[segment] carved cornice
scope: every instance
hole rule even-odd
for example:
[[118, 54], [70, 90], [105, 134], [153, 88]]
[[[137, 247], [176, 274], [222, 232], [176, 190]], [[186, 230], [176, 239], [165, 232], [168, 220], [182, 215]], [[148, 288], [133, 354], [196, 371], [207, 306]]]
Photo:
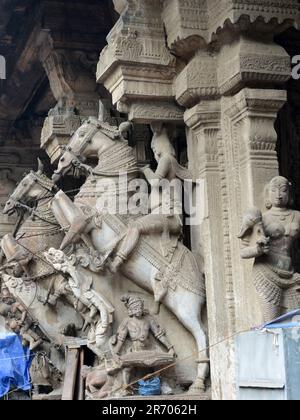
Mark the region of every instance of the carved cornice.
[[289, 27], [293, 26], [297, 27], [299, 15], [298, 11], [299, 7], [297, 0], [164, 0], [163, 20], [166, 28], [168, 45], [176, 54], [184, 57], [188, 57], [200, 47], [208, 43], [213, 39], [223, 42], [222, 30], [231, 28], [233, 32], [260, 31], [265, 34], [269, 33], [273, 34], [283, 31]]
[[[121, 15], [119, 20], [110, 33], [107, 39], [108, 44], [101, 54], [97, 72], [97, 80], [105, 85], [112, 95], [114, 104], [157, 100], [171, 103], [175, 97], [179, 105], [186, 107], [192, 107], [202, 100], [217, 98], [223, 95], [234, 94], [245, 87], [254, 85], [270, 87], [283, 86], [290, 76], [290, 61], [285, 51], [271, 40], [276, 33], [282, 31], [287, 27], [295, 26], [299, 16], [297, 0], [180, 0], [115, 0], [115, 5]], [[263, 34], [260, 40], [256, 38], [251, 41], [253, 31]], [[213, 33], [220, 36], [219, 42], [211, 42]]]
[[217, 34], [229, 23], [233, 25], [238, 25], [237, 29], [244, 30], [252, 28], [252, 30], [262, 30], [265, 32], [269, 29], [274, 33], [282, 31], [287, 28], [293, 26], [298, 27], [299, 9], [299, 5], [297, 0], [210, 0], [208, 4], [210, 40], [213, 34]]
[[180, 107], [174, 102], [152, 101], [134, 101], [134, 102], [125, 104], [119, 101], [118, 107], [118, 111], [130, 114], [129, 115], [129, 119], [136, 122], [144, 124], [148, 124], [152, 122], [157, 120], [166, 122], [179, 123], [183, 123], [184, 109]]

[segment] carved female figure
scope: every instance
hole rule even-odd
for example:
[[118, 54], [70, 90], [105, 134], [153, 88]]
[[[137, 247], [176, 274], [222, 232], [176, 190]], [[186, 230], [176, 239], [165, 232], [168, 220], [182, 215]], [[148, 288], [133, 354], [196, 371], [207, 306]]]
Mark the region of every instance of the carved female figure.
[[266, 188], [266, 206], [268, 210], [263, 214], [257, 209], [249, 210], [245, 216], [241, 233], [239, 237], [243, 240], [244, 248], [241, 254], [243, 259], [255, 258], [253, 273], [254, 284], [258, 293], [263, 311], [265, 322], [269, 322], [284, 313], [300, 306], [300, 274], [295, 272], [292, 256], [294, 244], [300, 233], [300, 212], [291, 209], [291, 186], [288, 180], [282, 177], [274, 177]]

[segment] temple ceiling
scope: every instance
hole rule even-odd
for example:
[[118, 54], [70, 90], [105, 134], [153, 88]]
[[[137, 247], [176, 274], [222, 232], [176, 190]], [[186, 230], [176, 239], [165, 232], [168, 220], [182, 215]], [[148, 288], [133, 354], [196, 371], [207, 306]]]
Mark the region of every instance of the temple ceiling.
[[[0, 0], [0, 55], [5, 57], [7, 80], [0, 80], [0, 132], [1, 144], [9, 143], [12, 132], [30, 124], [39, 125], [39, 120], [46, 117], [48, 112], [57, 102], [50, 88], [48, 76], [41, 59], [41, 46], [46, 38], [50, 39], [53, 50], [63, 55], [70, 54], [85, 60], [91, 67], [90, 72], [94, 71], [100, 52], [105, 44], [107, 34], [113, 25], [115, 17], [109, 0], [85, 0], [67, 1], [57, 0], [53, 1], [45, 0]], [[38, 142], [39, 139], [28, 138], [30, 142]]]

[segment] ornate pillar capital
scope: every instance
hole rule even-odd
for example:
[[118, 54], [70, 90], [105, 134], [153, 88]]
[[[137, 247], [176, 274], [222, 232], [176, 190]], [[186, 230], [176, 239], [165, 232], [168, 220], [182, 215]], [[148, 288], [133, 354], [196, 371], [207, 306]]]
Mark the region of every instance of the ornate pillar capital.
[[162, 17], [162, 0], [127, 0], [127, 7], [121, 7], [122, 13], [119, 20], [108, 36], [107, 40], [108, 44], [101, 53], [97, 71], [97, 79], [99, 83], [103, 83], [112, 95], [113, 101], [121, 112], [128, 112], [131, 119], [140, 122], [150, 122], [157, 119], [169, 121], [182, 121], [183, 111], [177, 107], [173, 90], [173, 79], [176, 73], [175, 58], [168, 49], [165, 40], [165, 35]]
[[284, 49], [272, 42], [254, 40], [247, 36], [241, 35], [231, 43], [222, 47], [218, 58], [217, 71], [218, 85], [221, 94], [226, 95], [238, 92], [241, 88], [255, 84], [263, 85], [265, 89], [270, 87], [279, 86], [283, 86], [289, 79], [291, 75], [291, 67], [290, 58]]
[[194, 106], [201, 100], [218, 98], [220, 95], [218, 84], [217, 71], [217, 56], [207, 51], [200, 50], [190, 62], [185, 67], [178, 76], [174, 79], [174, 88], [177, 102], [181, 105], [189, 108]]

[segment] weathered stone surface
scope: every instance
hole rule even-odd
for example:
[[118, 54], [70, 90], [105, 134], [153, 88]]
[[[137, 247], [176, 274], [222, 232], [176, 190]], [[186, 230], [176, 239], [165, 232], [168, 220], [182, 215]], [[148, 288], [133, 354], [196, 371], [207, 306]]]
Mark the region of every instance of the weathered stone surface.
[[[278, 173], [278, 159], [282, 172], [292, 174], [299, 202], [298, 161], [299, 153], [298, 134], [299, 99], [297, 81], [288, 82], [290, 75], [290, 57], [297, 54], [298, 41], [296, 28], [299, 18], [298, 1], [292, 0], [113, 0], [113, 5], [100, 0], [81, 0], [74, 2], [41, 0], [29, 13], [30, 1], [1, 2], [0, 54], [7, 58], [9, 79], [1, 81], [0, 108], [0, 171], [3, 175], [3, 203], [12, 188], [11, 181], [22, 178], [22, 171], [33, 166], [40, 142], [54, 163], [59, 162], [54, 179], [68, 172], [88, 176], [73, 203], [65, 193], [59, 192], [53, 200], [45, 195], [54, 192], [53, 181], [31, 174], [23, 179], [28, 189], [25, 204], [31, 206], [34, 197], [38, 208], [28, 209], [17, 193], [5, 207], [9, 214], [13, 207], [31, 211], [32, 217], [26, 218], [15, 238], [9, 235], [3, 243], [10, 265], [5, 268], [11, 288], [29, 307], [35, 293], [34, 284], [25, 282], [17, 274], [34, 276], [41, 301], [34, 299], [32, 310], [54, 343], [58, 336], [66, 346], [75, 340], [88, 344], [100, 359], [95, 371], [91, 366], [85, 371], [89, 392], [97, 380], [102, 392], [110, 393], [112, 370], [100, 361], [112, 351], [107, 341], [103, 348], [98, 343], [112, 334], [118, 334], [111, 344], [119, 346], [122, 338], [122, 324], [125, 314], [119, 303], [120, 296], [129, 292], [135, 302], [145, 300], [145, 307], [156, 309], [163, 302], [158, 318], [178, 356], [178, 363], [165, 375], [169, 380], [187, 386], [197, 378], [194, 388], [201, 397], [208, 361], [202, 351], [197, 376], [196, 355], [206, 344], [204, 329], [199, 323], [200, 309], [204, 309], [206, 298], [212, 393], [212, 399], [236, 399], [235, 374], [236, 350], [233, 335], [262, 322], [264, 309], [253, 284], [253, 267], [248, 248], [245, 252], [249, 261], [241, 261], [238, 235], [244, 211], [255, 204], [263, 210], [265, 185]], [[200, 190], [201, 208], [198, 225], [184, 226], [185, 241], [191, 243], [191, 253], [165, 227], [161, 233], [162, 219], [136, 220], [130, 216], [99, 214], [98, 201], [107, 178], [115, 180], [120, 170], [127, 170], [131, 182], [141, 171], [149, 178], [154, 175], [154, 163], [158, 163], [157, 175], [173, 179], [175, 172], [184, 173], [204, 187]], [[66, 280], [56, 273], [54, 282], [40, 277], [47, 273], [44, 264], [29, 254], [70, 245], [75, 242], [81, 246], [65, 248]], [[67, 339], [66, 334], [76, 335], [70, 324], [59, 333], [65, 317], [75, 319], [79, 331], [82, 321], [86, 326], [77, 338]], [[108, 299], [115, 310], [111, 321], [102, 329], [107, 313], [98, 301]], [[129, 353], [130, 340], [126, 340], [121, 357], [131, 355], [140, 368], [144, 361], [143, 356]], [[149, 333], [144, 313], [140, 320], [152, 345], [160, 345]], [[3, 234], [13, 226], [6, 215], [0, 222]], [[34, 240], [19, 237], [25, 232], [35, 235], [38, 229], [39, 237]], [[145, 125], [150, 123], [154, 133], [152, 147], [156, 162], [150, 149], [150, 128]], [[59, 370], [63, 371], [63, 358], [54, 354]], [[116, 128], [107, 123], [118, 124], [126, 119], [134, 121], [134, 130], [128, 121]], [[191, 203], [199, 191], [195, 186], [187, 200]], [[91, 117], [74, 136], [70, 144], [70, 138], [87, 117]], [[178, 162], [189, 160], [189, 169], [179, 167]], [[159, 162], [164, 150], [168, 150], [164, 166]], [[20, 23], [24, 21], [24, 36], [19, 38]], [[114, 26], [113, 6], [120, 17]], [[98, 121], [98, 98], [103, 100]], [[29, 251], [22, 250], [18, 241], [29, 246]], [[6, 168], [13, 168], [13, 175], [6, 176]], [[122, 386], [121, 370], [115, 375]], [[174, 132], [174, 148], [171, 142], [169, 132]], [[110, 201], [120, 193], [109, 192]], [[67, 233], [63, 243], [61, 225]], [[203, 279], [199, 265], [205, 274], [205, 293]], [[159, 138], [166, 148], [160, 151]], [[154, 233], [147, 236], [149, 225]], [[42, 197], [36, 194], [43, 186]], [[133, 335], [129, 327], [126, 337]], [[134, 319], [134, 327], [140, 324]]]
[[162, 15], [166, 29], [167, 35], [167, 40], [169, 48], [177, 54], [187, 57], [201, 46], [206, 41], [208, 25], [208, 13], [207, 4], [210, 0], [164, 0], [164, 7]]
[[[162, 115], [161, 120], [174, 120], [174, 112], [176, 108], [173, 91], [173, 78], [175, 74], [175, 59], [165, 44], [165, 36], [163, 23], [161, 15], [162, 7], [160, 0], [147, 1], [137, 4], [130, 0], [123, 10], [119, 20], [108, 36], [107, 40], [108, 44], [101, 53], [97, 71], [97, 79], [99, 83], [103, 83], [112, 95], [113, 103], [117, 105], [119, 110], [129, 113], [131, 119], [140, 122], [145, 122], [144, 114], [152, 110], [154, 106], [158, 107], [159, 103], [153, 105], [154, 101], [162, 102], [161, 110], [170, 108], [170, 112], [166, 111], [166, 118]], [[152, 111], [150, 118], [159, 119], [157, 113]], [[181, 111], [177, 109], [177, 115]], [[145, 104], [144, 110], [142, 104]]]
[[243, 30], [247, 28], [251, 27], [258, 31], [268, 32], [268, 27], [275, 31], [282, 32], [285, 28], [298, 23], [298, 4], [297, 0], [277, 0], [273, 1], [267, 0], [242, 0], [237, 2], [234, 0], [212, 0], [208, 2], [209, 26], [210, 35], [218, 33], [229, 21], [231, 25], [236, 25]]
[[272, 87], [277, 85], [282, 86], [285, 82], [289, 80], [291, 72], [290, 58], [284, 50], [279, 46], [269, 42], [258, 42], [252, 39], [241, 37], [239, 40], [222, 48], [219, 58], [218, 67], [218, 83], [221, 94], [226, 95], [239, 90], [241, 87], [253, 84], [261, 85], [265, 88]]
[[217, 58], [213, 54], [200, 50], [195, 56], [187, 65], [174, 81], [174, 87], [176, 95], [176, 99], [179, 104], [188, 108], [189, 108], [197, 104], [201, 99], [214, 98], [220, 95], [217, 76]]

